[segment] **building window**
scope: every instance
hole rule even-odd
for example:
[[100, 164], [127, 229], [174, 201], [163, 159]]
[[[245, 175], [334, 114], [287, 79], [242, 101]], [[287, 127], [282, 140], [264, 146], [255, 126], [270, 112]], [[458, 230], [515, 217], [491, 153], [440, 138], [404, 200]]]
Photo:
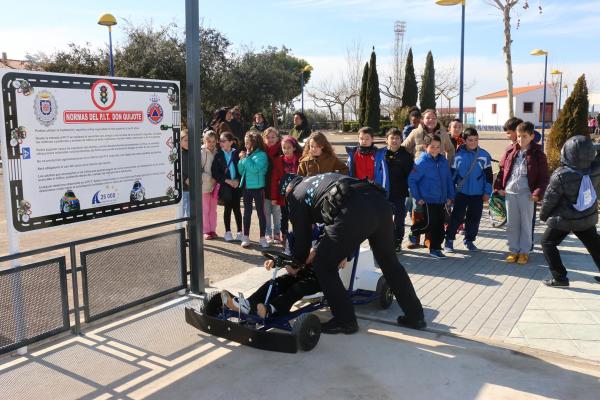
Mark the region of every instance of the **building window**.
[[523, 112], [526, 113], [532, 113], [533, 111], [533, 102], [524, 102], [523, 105]]
[[492, 114], [496, 114], [497, 112], [497, 104], [492, 104]]

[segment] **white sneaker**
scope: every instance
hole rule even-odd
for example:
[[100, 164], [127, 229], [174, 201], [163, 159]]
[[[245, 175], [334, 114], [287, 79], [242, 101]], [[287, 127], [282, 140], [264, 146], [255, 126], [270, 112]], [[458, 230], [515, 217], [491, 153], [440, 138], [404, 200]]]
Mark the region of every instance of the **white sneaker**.
[[232, 233], [231, 231], [227, 231], [226, 233], [225, 231], [224, 237], [223, 237], [226, 242], [230, 242], [234, 240], [233, 237]]
[[250, 303], [243, 297], [235, 297], [229, 292], [224, 289], [221, 293], [222, 302], [226, 307], [235, 312], [240, 312], [244, 314], [250, 314]]
[[244, 237], [243, 233], [241, 232], [237, 232], [235, 240], [238, 241], [243, 241]]
[[265, 238], [265, 239], [268, 244], [272, 244], [274, 240], [273, 239], [270, 235], [266, 235]]
[[246, 236], [242, 235], [241, 242], [241, 246], [244, 248], [246, 248], [250, 246], [251, 244], [249, 238]]
[[262, 248], [267, 248], [269, 247], [269, 243], [267, 238], [263, 237], [261, 239], [260, 237], [259, 243]]

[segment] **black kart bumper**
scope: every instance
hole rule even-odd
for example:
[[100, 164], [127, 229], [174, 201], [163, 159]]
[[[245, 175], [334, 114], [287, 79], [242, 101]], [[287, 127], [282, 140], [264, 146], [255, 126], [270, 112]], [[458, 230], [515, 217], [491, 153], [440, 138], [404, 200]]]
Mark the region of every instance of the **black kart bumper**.
[[296, 353], [298, 350], [298, 344], [296, 336], [292, 333], [257, 330], [231, 321], [220, 319], [199, 313], [194, 309], [190, 307], [185, 307], [185, 318], [187, 323], [206, 333], [233, 341], [241, 344], [259, 349], [264, 350], [288, 353]]

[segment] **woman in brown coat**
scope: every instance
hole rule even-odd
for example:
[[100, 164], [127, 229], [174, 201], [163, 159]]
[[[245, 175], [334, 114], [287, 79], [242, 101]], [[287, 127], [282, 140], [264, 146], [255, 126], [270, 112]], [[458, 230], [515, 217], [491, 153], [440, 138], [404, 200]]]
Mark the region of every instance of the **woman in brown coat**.
[[320, 132], [315, 132], [310, 135], [305, 146], [303, 154], [299, 162], [298, 174], [302, 176], [312, 176], [329, 172], [334, 172], [344, 174], [348, 174], [348, 168], [335, 154], [331, 145], [324, 134]]
[[423, 118], [421, 123], [417, 128], [413, 129], [409, 135], [402, 144], [408, 152], [414, 155], [414, 159], [417, 160], [422, 152], [426, 151], [426, 146], [431, 142], [431, 138], [435, 135], [439, 136], [441, 140], [442, 153], [446, 158], [450, 166], [452, 166], [455, 153], [455, 148], [450, 139], [448, 132], [438, 123], [436, 110], [428, 109], [422, 113]]

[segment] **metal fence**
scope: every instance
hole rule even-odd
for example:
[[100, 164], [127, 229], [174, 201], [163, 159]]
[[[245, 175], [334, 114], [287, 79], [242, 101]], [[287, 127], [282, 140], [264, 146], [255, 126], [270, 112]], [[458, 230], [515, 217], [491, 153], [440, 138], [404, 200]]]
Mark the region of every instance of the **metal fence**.
[[[8, 352], [71, 329], [74, 334], [81, 331], [81, 313], [85, 314], [85, 322], [89, 322], [172, 292], [187, 288], [187, 266], [185, 229], [181, 228], [87, 251], [80, 252], [81, 267], [77, 265], [77, 249], [82, 245], [119, 237], [187, 221], [186, 217], [117, 232], [0, 257], [0, 263], [12, 261], [15, 265], [0, 271], [0, 354]], [[20, 259], [69, 248], [70, 262], [67, 270], [65, 257], [54, 258], [26, 265], [18, 265]], [[79, 298], [79, 292], [83, 293], [83, 302]], [[67, 285], [70, 276], [72, 285]]]
[[7, 352], [64, 331], [69, 330], [70, 325], [69, 320], [65, 258], [61, 257], [6, 270], [0, 271], [0, 353]]

